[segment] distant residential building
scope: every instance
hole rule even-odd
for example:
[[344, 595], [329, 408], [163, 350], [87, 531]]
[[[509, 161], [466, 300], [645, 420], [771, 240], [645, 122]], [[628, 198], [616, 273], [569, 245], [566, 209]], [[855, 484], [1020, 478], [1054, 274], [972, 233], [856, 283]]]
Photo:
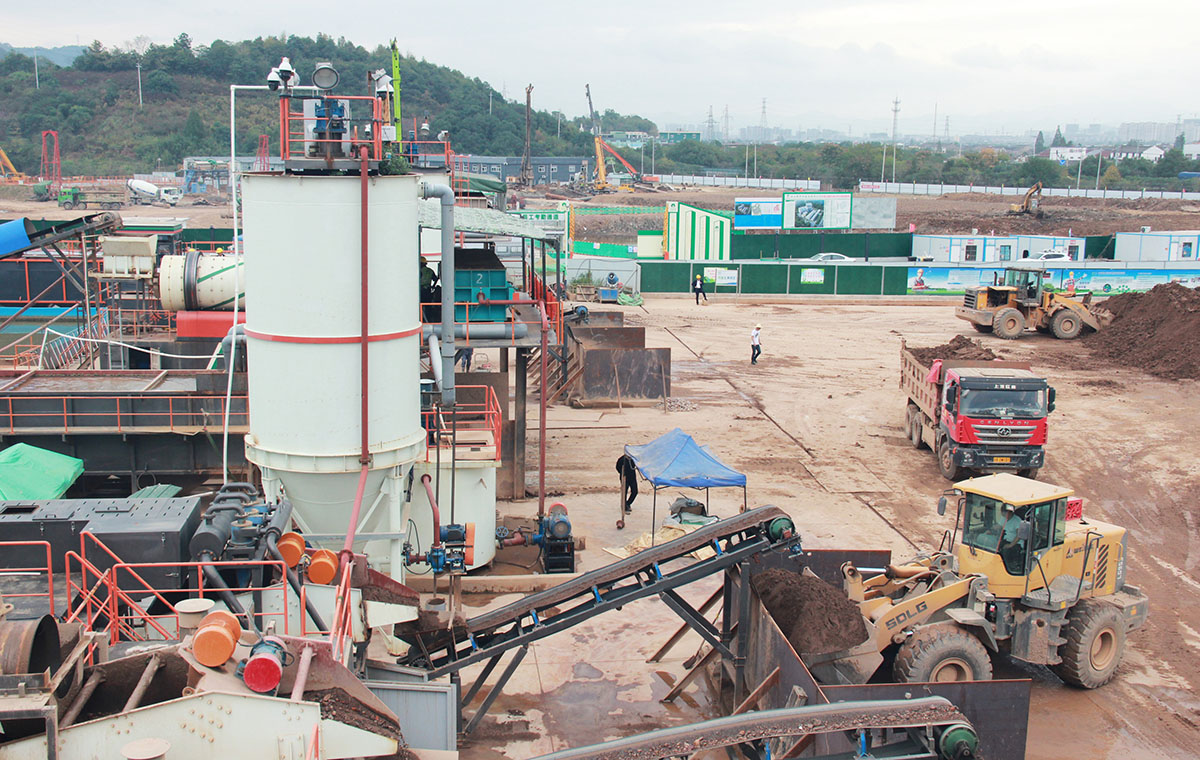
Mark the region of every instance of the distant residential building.
[[1115, 148], [1105, 152], [1105, 157], [1117, 161], [1129, 159], [1145, 159], [1153, 162], [1157, 162], [1162, 159], [1166, 152], [1164, 149], [1156, 145], [1147, 147], [1135, 145]]
[[1183, 150], [1185, 158], [1192, 160], [1200, 159], [1200, 142], [1194, 142], [1192, 143], [1185, 143]]
[[1173, 143], [1176, 137], [1184, 128], [1182, 124], [1171, 122], [1135, 122], [1133, 123], [1123, 123], [1119, 126], [1117, 136], [1118, 142], [1135, 142], [1147, 144], [1162, 143]]
[[[532, 157], [531, 161], [533, 172], [534, 184], [566, 183], [582, 172], [586, 174], [589, 170], [588, 158], [580, 157]], [[455, 158], [465, 171], [480, 174], [488, 174], [505, 181], [518, 179], [521, 173], [522, 157], [462, 155]]]

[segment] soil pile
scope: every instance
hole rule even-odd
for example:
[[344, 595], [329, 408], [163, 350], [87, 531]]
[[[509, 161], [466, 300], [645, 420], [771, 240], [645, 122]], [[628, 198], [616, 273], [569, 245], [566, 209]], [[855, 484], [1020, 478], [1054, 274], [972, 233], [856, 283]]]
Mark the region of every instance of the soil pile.
[[1170, 379], [1200, 379], [1200, 292], [1176, 283], [1159, 284], [1146, 293], [1126, 293], [1113, 296], [1098, 305], [1098, 310], [1108, 311], [1113, 317], [1111, 324], [1085, 338], [1085, 345], [1096, 354], [1120, 364], [1138, 368], [1151, 374]]
[[938, 346], [925, 348], [908, 348], [920, 363], [926, 366], [930, 365], [936, 360], [969, 360], [988, 361], [998, 359], [997, 355], [979, 342], [970, 339], [963, 335], [957, 335], [947, 343]]
[[753, 585], [761, 600], [797, 653], [808, 654], [822, 654], [851, 648], [865, 641], [868, 634], [858, 605], [848, 599], [844, 593], [817, 578], [779, 569], [772, 569], [755, 577]]

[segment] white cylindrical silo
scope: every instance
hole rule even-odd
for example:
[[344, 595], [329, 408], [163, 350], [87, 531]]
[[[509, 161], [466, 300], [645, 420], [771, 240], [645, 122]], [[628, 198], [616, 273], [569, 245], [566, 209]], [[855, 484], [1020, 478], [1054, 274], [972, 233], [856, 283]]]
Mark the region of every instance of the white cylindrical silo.
[[[361, 298], [360, 239], [362, 220], [360, 177], [247, 174], [243, 179], [244, 239], [248, 251], [245, 264], [250, 423], [246, 441], [246, 458], [261, 468], [267, 493], [279, 486], [292, 503], [297, 521], [311, 534], [346, 534], [360, 471], [360, 308]], [[425, 433], [420, 422], [419, 375], [420, 328], [418, 308], [418, 176], [406, 175], [368, 178], [369, 311], [368, 438], [371, 461], [358, 532], [400, 533], [401, 479], [424, 449]], [[394, 564], [400, 543], [393, 539], [391, 555]]]

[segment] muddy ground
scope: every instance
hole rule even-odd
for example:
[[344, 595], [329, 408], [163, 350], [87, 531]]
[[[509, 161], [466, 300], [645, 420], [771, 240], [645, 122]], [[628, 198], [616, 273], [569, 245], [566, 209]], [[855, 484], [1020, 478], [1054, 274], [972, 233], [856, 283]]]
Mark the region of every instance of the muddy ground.
[[[1015, 197], [974, 194], [957, 194], [940, 196], [897, 196], [897, 231], [907, 231], [911, 223], [919, 233], [967, 233], [976, 228], [980, 234], [1010, 234], [1097, 235], [1136, 230], [1148, 225], [1157, 230], [1194, 229], [1200, 225], [1200, 203], [1177, 200], [1105, 200], [1074, 198], [1043, 198], [1044, 219], [1006, 214]], [[669, 201], [681, 201], [707, 208], [732, 209], [734, 197], [777, 197], [780, 191], [720, 188], [685, 187], [666, 192], [612, 193], [573, 202], [586, 206], [631, 206], [662, 207]], [[602, 216], [578, 215], [576, 237], [581, 240], [627, 244], [635, 243], [638, 230], [662, 229], [663, 217], [660, 213]], [[232, 222], [226, 199], [223, 205], [198, 205], [190, 195], [174, 208], [140, 206], [120, 212], [129, 217], [185, 217], [189, 227], [230, 227]], [[0, 193], [0, 219], [24, 214], [32, 218], [63, 219], [76, 217], [79, 212], [65, 212], [54, 204], [15, 199]], [[548, 206], [556, 202], [543, 199], [537, 192], [525, 195], [530, 208]]]
[[[548, 486], [568, 505], [578, 535], [586, 536], [585, 569], [613, 561], [601, 548], [623, 545], [651, 527], [650, 502], [644, 488], [624, 531], [614, 529], [619, 497], [613, 463], [626, 443], [644, 443], [679, 425], [749, 477], [749, 503], [774, 503], [792, 514], [808, 546], [815, 548], [890, 548], [899, 558], [935, 546], [949, 523], [934, 510], [938, 494], [946, 486], [929, 451], [914, 451], [903, 434], [904, 399], [897, 387], [900, 338], [920, 347], [942, 344], [963, 330], [949, 306], [859, 306], [813, 303], [741, 305], [717, 296], [704, 308], [682, 298], [651, 297], [644, 308], [626, 308], [628, 321], [647, 326], [647, 345], [672, 348], [672, 394], [695, 405], [689, 412], [636, 407], [608, 411], [588, 428], [553, 422], [575, 410], [556, 409], [550, 417]], [[1147, 626], [1131, 634], [1125, 659], [1114, 682], [1090, 693], [1066, 686], [1046, 670], [998, 661], [997, 676], [1034, 678], [1028, 753], [1031, 758], [1193, 757], [1200, 737], [1200, 656], [1200, 529], [1193, 500], [1200, 494], [1195, 431], [1200, 424], [1197, 382], [1163, 380], [1095, 357], [1081, 344], [1031, 334], [1016, 342], [980, 338], [1007, 358], [1030, 361], [1059, 391], [1042, 479], [1074, 488], [1084, 499], [1084, 514], [1125, 525], [1130, 529], [1129, 582], [1147, 591], [1153, 603]], [[660, 665], [643, 662], [679, 623], [663, 604], [648, 599], [534, 645], [534, 668], [525, 667], [496, 705], [501, 721], [519, 721], [531, 737], [507, 747], [499, 738], [474, 742], [464, 758], [520, 757], [577, 744], [712, 716], [712, 698], [701, 683], [692, 684], [674, 706], [657, 703], [700, 642], [691, 635]], [[712, 510], [721, 516], [737, 513], [741, 493], [712, 491]], [[761, 322], [764, 354], [757, 367], [749, 364], [749, 331]], [[501, 504], [502, 513], [529, 515], [536, 502]], [[716, 584], [690, 587], [685, 595], [698, 605]], [[675, 491], [660, 493], [659, 520]]]

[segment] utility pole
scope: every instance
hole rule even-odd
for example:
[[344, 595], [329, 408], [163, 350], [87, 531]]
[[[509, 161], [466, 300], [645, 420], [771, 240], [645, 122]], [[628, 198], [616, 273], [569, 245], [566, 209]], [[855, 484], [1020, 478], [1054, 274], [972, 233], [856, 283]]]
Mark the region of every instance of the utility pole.
[[493, 93], [489, 90], [489, 115], [493, 115]]
[[754, 148], [754, 173], [756, 177], [758, 176], [757, 165], [757, 143], [755, 143]]
[[896, 97], [893, 103], [892, 155], [893, 160], [892, 167], [892, 182], [896, 182], [896, 150], [897, 138], [898, 116], [900, 109], [900, 99]]
[[883, 145], [882, 157], [881, 170], [880, 182], [882, 183], [885, 181], [886, 163], [888, 148], [887, 144], [885, 142]]
[[652, 153], [651, 174], [655, 174], [655, 159], [656, 147], [657, 139], [652, 137], [651, 143], [652, 149]]
[[139, 104], [140, 109], [143, 105], [143, 104], [141, 74], [142, 66], [140, 59], [136, 64], [138, 88]]
[[33, 56], [34, 65], [35, 73], [35, 89], [40, 89], [40, 83], [38, 65], [38, 57], [35, 49]]
[[521, 172], [521, 181], [522, 185], [527, 187], [533, 185], [533, 176], [531, 160], [531, 94], [533, 90], [533, 85], [529, 84], [526, 89], [525, 138], [524, 151]]
[[1100, 168], [1102, 163], [1103, 155], [1103, 148], [1098, 149], [1097, 158], [1098, 158], [1097, 167], [1095, 190], [1099, 190], [1100, 175], [1101, 175]]

